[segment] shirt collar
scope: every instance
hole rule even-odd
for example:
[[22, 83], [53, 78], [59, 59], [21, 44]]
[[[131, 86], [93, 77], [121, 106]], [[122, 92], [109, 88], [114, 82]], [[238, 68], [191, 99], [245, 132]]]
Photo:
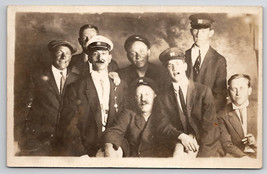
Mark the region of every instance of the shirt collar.
[[210, 46], [211, 45], [207, 44], [201, 47], [201, 48], [197, 46], [194, 44], [193, 45], [192, 49], [195, 51], [199, 52], [200, 49], [201, 53], [201, 58], [204, 58], [206, 54], [207, 53]]
[[52, 72], [56, 74], [60, 74], [61, 76], [60, 72], [63, 72], [63, 76], [65, 76], [66, 78], [67, 72], [67, 68], [63, 69], [65, 70], [60, 70], [55, 67], [52, 65]]
[[249, 103], [249, 101], [248, 99], [245, 103], [240, 106], [236, 106], [233, 102], [232, 105], [234, 110], [241, 109], [248, 107]]
[[98, 80], [108, 78], [108, 71], [102, 71], [100, 72], [93, 70], [92, 69], [91, 74], [92, 78], [96, 79], [100, 79]]
[[182, 83], [180, 83], [172, 82], [173, 87], [175, 91], [179, 91], [179, 85], [181, 87], [183, 91], [186, 89], [187, 89], [189, 82], [189, 81], [186, 77]]

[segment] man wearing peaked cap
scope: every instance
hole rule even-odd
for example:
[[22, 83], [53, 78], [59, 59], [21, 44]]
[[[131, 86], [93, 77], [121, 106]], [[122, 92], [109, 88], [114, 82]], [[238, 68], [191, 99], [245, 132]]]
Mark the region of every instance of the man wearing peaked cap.
[[191, 21], [191, 35], [192, 33], [194, 43], [191, 48], [187, 50], [185, 54], [186, 58], [185, 60], [188, 65], [187, 76], [196, 82], [199, 82], [209, 87], [212, 91], [213, 96], [215, 101], [216, 111], [220, 110], [225, 105], [226, 101], [226, 73], [227, 75], [226, 66], [226, 62], [225, 58], [214, 49], [210, 45], [210, 40], [214, 33], [213, 26], [214, 21], [209, 14], [200, 13], [202, 14], [194, 14], [189, 17]]
[[212, 94], [209, 88], [201, 84], [188, 79], [186, 75], [187, 65], [185, 62], [183, 50], [175, 47], [167, 49], [160, 54], [159, 59], [167, 69], [172, 80], [167, 86], [168, 86], [167, 90], [160, 94], [160, 102], [161, 110], [163, 115], [160, 121], [160, 125], [158, 128], [159, 135], [165, 143], [165, 151], [177, 158], [196, 157], [209, 157], [218, 156], [219, 147], [220, 147], [219, 141], [220, 131], [217, 123], [216, 112]]
[[60, 116], [59, 112], [62, 104], [62, 99], [64, 95], [66, 87], [67, 86], [75, 81], [80, 77], [67, 68], [72, 56], [72, 54], [76, 52], [76, 47], [71, 43], [67, 41], [63, 40], [54, 40], [48, 43], [47, 47], [50, 52], [50, 56], [52, 60], [52, 64], [42, 69], [39, 69], [31, 74], [29, 79], [28, 88], [29, 101], [28, 106], [30, 110], [29, 111], [25, 121], [25, 127], [23, 133], [24, 140], [20, 142], [21, 155], [32, 155], [43, 156], [58, 155], [59, 150], [56, 144], [56, 139], [57, 123]]
[[[91, 24], [86, 24], [82, 26], [79, 31], [79, 36], [78, 40], [80, 45], [81, 45], [83, 51], [81, 53], [74, 55], [70, 63], [70, 67], [73, 67], [77, 72], [79, 74], [83, 76], [85, 76], [89, 74], [92, 69], [92, 65], [88, 60], [88, 55], [86, 54], [90, 39], [95, 36], [99, 35], [99, 31], [97, 27]], [[115, 72], [118, 70], [118, 66], [116, 61], [112, 59], [108, 67], [109, 72]]]
[[146, 77], [136, 79], [130, 87], [135, 106], [134, 109], [127, 109], [122, 112], [116, 119], [110, 128], [108, 128], [104, 135], [103, 143], [105, 150], [105, 156], [108, 157], [159, 157], [164, 153], [160, 148], [160, 143], [157, 138], [156, 128], [158, 124], [157, 118], [160, 118], [160, 112], [157, 101], [157, 97], [158, 91], [156, 83], [153, 80]]
[[166, 80], [167, 73], [162, 66], [159, 66], [149, 62], [150, 52], [150, 44], [149, 42], [144, 36], [140, 35], [133, 35], [129, 37], [128, 37], [125, 42], [124, 47], [127, 53], [127, 57], [131, 64], [131, 65], [128, 66], [118, 71], [119, 74], [121, 78], [122, 79], [126, 81], [128, 85], [136, 79], [140, 77], [147, 77], [152, 79], [156, 82], [160, 89], [160, 90], [165, 86], [164, 84]]
[[64, 103], [61, 114], [65, 116], [60, 118], [59, 125], [59, 134], [61, 145], [62, 146], [68, 149], [71, 142], [69, 142], [71, 134], [72, 130], [68, 130], [69, 127], [79, 131], [78, 137], [80, 137], [83, 146], [85, 150], [84, 154], [66, 154], [69, 155], [80, 155], [99, 156], [103, 155], [103, 151], [100, 149], [100, 145], [102, 134], [112, 123], [116, 117], [124, 108], [126, 103], [125, 100], [127, 88], [126, 83], [122, 80], [119, 84], [109, 77], [108, 66], [112, 58], [110, 52], [113, 48], [112, 42], [106, 37], [98, 35], [91, 38], [89, 41], [86, 52], [88, 54], [89, 60], [92, 64], [92, 69], [90, 74], [71, 86], [66, 91], [66, 95], [64, 99]]

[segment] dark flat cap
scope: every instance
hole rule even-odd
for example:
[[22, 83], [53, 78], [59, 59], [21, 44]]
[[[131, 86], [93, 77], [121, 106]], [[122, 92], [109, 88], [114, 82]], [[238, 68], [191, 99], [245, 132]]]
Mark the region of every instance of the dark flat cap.
[[93, 37], [89, 40], [88, 47], [89, 51], [91, 49], [100, 49], [107, 50], [111, 51], [113, 48], [113, 44], [111, 40], [106, 37], [105, 37], [101, 35], [97, 35]]
[[131, 83], [129, 88], [131, 92], [135, 92], [135, 90], [136, 90], [138, 86], [142, 85], [146, 85], [152, 88], [155, 93], [158, 94], [159, 90], [158, 92], [158, 87], [156, 83], [154, 82], [155, 81], [147, 77], [142, 77], [137, 79]]
[[125, 42], [124, 47], [126, 51], [130, 48], [129, 47], [133, 44], [133, 42], [137, 41], [141, 41], [142, 42], [149, 48], [150, 48], [150, 44], [148, 40], [143, 36], [139, 35], [133, 35], [129, 37], [128, 37], [126, 41]]
[[184, 62], [185, 58], [184, 51], [181, 49], [177, 47], [173, 47], [169, 48], [165, 50], [160, 54], [159, 59], [163, 64], [166, 64], [166, 62], [173, 59], [176, 59], [183, 60]]
[[199, 13], [201, 14], [194, 14], [189, 17], [189, 19], [191, 20], [191, 24], [190, 22], [192, 28], [195, 29], [207, 28], [211, 27], [214, 21], [209, 15], [204, 13]]
[[52, 51], [53, 50], [57, 47], [60, 46], [67, 46], [71, 51], [73, 55], [77, 50], [76, 46], [69, 42], [65, 40], [54, 40], [50, 42], [49, 41], [47, 48], [48, 46], [48, 50]]

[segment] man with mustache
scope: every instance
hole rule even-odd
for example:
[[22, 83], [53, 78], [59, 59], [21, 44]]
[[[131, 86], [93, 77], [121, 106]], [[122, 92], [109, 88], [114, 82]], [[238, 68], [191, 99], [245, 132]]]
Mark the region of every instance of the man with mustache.
[[214, 33], [213, 24], [214, 20], [207, 14], [195, 14], [188, 17], [191, 21], [191, 33], [193, 37], [194, 43], [190, 49], [185, 52], [186, 59], [185, 60], [188, 66], [187, 71], [187, 76], [194, 81], [205, 85], [209, 87], [212, 91], [215, 102], [216, 111], [222, 109], [226, 103], [226, 73], [227, 75], [226, 66], [226, 62], [225, 58], [221, 55], [214, 49], [210, 45], [210, 40]]
[[[97, 35], [99, 35], [99, 31], [97, 27], [91, 24], [86, 24], [82, 26], [79, 31], [79, 36], [78, 40], [80, 45], [81, 46], [83, 51], [80, 53], [73, 56], [71, 61], [70, 63], [70, 67], [75, 67], [73, 68], [82, 75], [82, 76], [87, 75], [92, 71], [92, 63], [88, 60], [88, 56], [86, 53], [87, 48], [89, 44], [89, 40], [93, 37]], [[112, 60], [111, 61], [108, 66], [109, 73], [110, 72], [114, 72], [118, 70], [118, 66], [116, 62], [117, 61]]]
[[76, 135], [81, 138], [82, 144], [85, 150], [84, 154], [78, 154], [79, 156], [84, 155], [88, 155], [91, 157], [98, 156], [97, 153], [101, 155], [100, 144], [102, 133], [110, 126], [117, 115], [119, 113], [124, 109], [126, 92], [126, 84], [123, 80], [120, 84], [115, 84], [112, 79], [109, 78], [108, 73], [108, 66], [112, 58], [110, 52], [113, 48], [113, 43], [107, 38], [98, 34], [90, 39], [86, 52], [88, 55], [89, 61], [92, 62], [92, 72], [86, 77], [68, 87], [64, 100], [64, 105], [61, 114], [60, 122], [59, 141], [64, 148], [67, 149], [72, 146], [72, 142], [75, 136], [71, 135], [73, 129], [78, 129], [80, 134]]
[[221, 131], [221, 142], [224, 149], [228, 156], [239, 157], [256, 157], [257, 144], [255, 138], [257, 135], [257, 111], [257, 104], [249, 101], [249, 97], [252, 92], [251, 84], [249, 76], [244, 74], [234, 74], [228, 81], [228, 91], [230, 96], [231, 102], [224, 107], [218, 114], [219, 124]]
[[53, 155], [57, 155], [58, 150], [56, 147], [55, 139], [58, 128], [58, 122], [60, 115], [60, 110], [62, 106], [62, 102], [65, 91], [66, 86], [67, 86], [80, 78], [76, 73], [72, 72], [68, 67], [72, 54], [76, 52], [76, 47], [68, 41], [60, 40], [54, 40], [48, 43], [48, 48], [51, 56], [52, 64], [31, 74], [29, 85], [29, 93], [31, 102], [27, 105], [30, 109], [26, 118], [25, 123], [25, 127], [23, 133], [23, 139], [20, 143], [21, 153], [20, 155], [48, 156]]
[[157, 157], [160, 151], [157, 147], [160, 143], [156, 141], [156, 129], [157, 125], [156, 116], [160, 113], [158, 109], [159, 109], [156, 99], [158, 92], [157, 86], [154, 81], [146, 77], [136, 79], [131, 85], [130, 90], [132, 93], [130, 96], [135, 99], [135, 109], [131, 110], [127, 109], [125, 110], [116, 118], [111, 127], [106, 130], [103, 140], [104, 144], [105, 152], [105, 157]]
[[158, 130], [162, 137], [164, 143], [165, 142], [166, 152], [175, 157], [183, 159], [185, 158], [206, 157], [213, 157], [218, 155], [220, 145], [219, 138], [220, 134], [213, 97], [210, 89], [206, 86], [188, 79], [186, 75], [187, 66], [184, 55], [183, 50], [176, 47], [166, 49], [160, 54], [159, 58], [162, 63], [167, 69], [172, 80], [172, 82], [168, 84], [169, 89], [160, 94], [160, 100], [162, 116]]
[[163, 87], [164, 89], [166, 78], [169, 76], [165, 75], [168, 73], [160, 66], [158, 66], [149, 62], [150, 50], [150, 44], [148, 40], [143, 36], [139, 35], [133, 35], [129, 37], [128, 37], [126, 41], [125, 42], [124, 47], [127, 53], [127, 57], [128, 59], [131, 63], [132, 64], [118, 71], [120, 78], [126, 81], [128, 85], [136, 79], [142, 77], [146, 77], [150, 78], [156, 82], [159, 87], [160, 91]]

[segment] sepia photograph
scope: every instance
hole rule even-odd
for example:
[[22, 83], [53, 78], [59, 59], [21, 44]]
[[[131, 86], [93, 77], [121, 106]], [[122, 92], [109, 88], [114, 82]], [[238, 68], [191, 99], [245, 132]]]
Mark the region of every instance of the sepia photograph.
[[257, 169], [262, 168], [263, 149], [262, 142], [262, 100], [263, 18], [263, 8], [259, 6], [7, 6], [7, 167], [97, 167], [106, 168], [110, 167], [121, 168], [244, 168]]

